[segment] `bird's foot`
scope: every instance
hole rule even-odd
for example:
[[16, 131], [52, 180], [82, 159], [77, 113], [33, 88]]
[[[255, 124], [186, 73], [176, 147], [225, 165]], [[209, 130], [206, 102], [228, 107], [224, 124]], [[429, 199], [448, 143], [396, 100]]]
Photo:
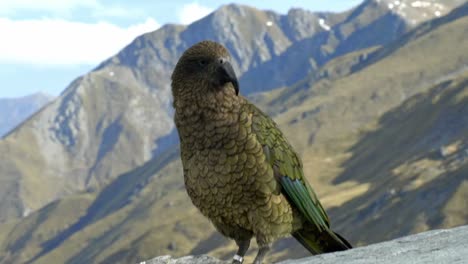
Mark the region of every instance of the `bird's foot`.
[[265, 256], [269, 250], [270, 249], [269, 245], [262, 245], [264, 246], [260, 246], [258, 253], [255, 259], [253, 264], [262, 264]]
[[233, 258], [232, 264], [242, 264], [244, 259], [243, 257], [236, 254]]
[[237, 252], [234, 256], [233, 259], [232, 264], [242, 264], [244, 260], [244, 257], [250, 245], [250, 238], [249, 238], [245, 240], [236, 240], [236, 244], [240, 247], [239, 248]]

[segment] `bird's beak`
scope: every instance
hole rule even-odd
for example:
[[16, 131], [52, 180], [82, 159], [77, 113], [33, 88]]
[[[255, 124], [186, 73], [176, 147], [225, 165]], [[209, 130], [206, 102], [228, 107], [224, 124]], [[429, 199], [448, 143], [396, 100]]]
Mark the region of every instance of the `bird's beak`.
[[219, 75], [218, 76], [222, 86], [226, 83], [231, 82], [234, 87], [237, 96], [239, 93], [239, 86], [237, 77], [232, 66], [230, 62], [226, 60], [220, 60], [219, 71], [218, 70]]

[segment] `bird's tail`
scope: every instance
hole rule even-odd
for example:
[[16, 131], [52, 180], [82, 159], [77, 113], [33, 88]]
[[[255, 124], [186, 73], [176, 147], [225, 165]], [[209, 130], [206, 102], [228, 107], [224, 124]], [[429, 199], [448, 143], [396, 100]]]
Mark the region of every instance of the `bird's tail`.
[[336, 233], [329, 229], [321, 232], [322, 233], [317, 233], [317, 230], [303, 228], [293, 233], [293, 236], [308, 250], [313, 254], [317, 254], [326, 253], [351, 249], [352, 247], [350, 243], [340, 235]]

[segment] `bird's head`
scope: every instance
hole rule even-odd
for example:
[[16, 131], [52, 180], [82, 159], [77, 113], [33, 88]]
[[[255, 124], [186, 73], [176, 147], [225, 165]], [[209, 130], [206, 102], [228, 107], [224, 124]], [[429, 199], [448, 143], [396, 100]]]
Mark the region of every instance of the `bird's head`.
[[172, 75], [172, 89], [174, 98], [188, 94], [203, 94], [231, 89], [237, 96], [239, 92], [238, 80], [230, 62], [231, 57], [227, 49], [220, 44], [212, 41], [203, 41], [194, 45], [185, 51], [177, 63]]

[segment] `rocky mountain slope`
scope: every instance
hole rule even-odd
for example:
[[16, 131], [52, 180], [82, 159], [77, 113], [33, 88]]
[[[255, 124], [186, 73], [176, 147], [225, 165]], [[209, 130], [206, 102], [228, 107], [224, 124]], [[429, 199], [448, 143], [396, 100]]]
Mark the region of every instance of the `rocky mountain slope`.
[[23, 122], [34, 113], [51, 101], [54, 97], [41, 93], [34, 94], [18, 98], [0, 98], [0, 139], [4, 136], [10, 131]]
[[[318, 16], [318, 23], [324, 30], [310, 37], [295, 43], [280, 55], [247, 72], [240, 80], [253, 87], [257, 91], [267, 90], [281, 86], [289, 86], [304, 78], [307, 74], [315, 72], [330, 60], [350, 52], [378, 46], [391, 42], [398, 38], [409, 29], [429, 19], [444, 15], [454, 7], [462, 3], [462, 0], [436, 1], [418, 1], [368, 0], [349, 12], [346, 17], [336, 24], [325, 16]], [[268, 76], [271, 78], [258, 78], [258, 76]]]
[[[303, 158], [305, 172], [330, 214], [333, 226], [357, 245], [385, 240], [430, 229], [466, 224], [467, 167], [466, 148], [468, 140], [467, 100], [468, 96], [467, 49], [468, 5], [466, 4], [447, 15], [423, 24], [391, 42], [379, 47], [351, 52], [331, 60], [290, 87], [254, 95], [253, 99], [264, 109], [275, 115], [275, 119]], [[219, 236], [210, 225], [191, 204], [184, 189], [177, 147], [169, 147], [134, 169], [116, 176], [103, 187], [76, 193], [57, 200], [23, 218], [0, 224], [0, 263], [28, 262], [33, 263], [131, 263], [166, 254], [177, 256], [208, 253], [224, 259], [232, 256], [234, 244]], [[302, 257], [308, 254], [297, 244], [288, 238], [275, 244], [270, 260]], [[129, 154], [122, 148], [111, 156]], [[95, 105], [86, 107], [101, 107], [112, 98]], [[109, 91], [120, 91], [114, 86], [109, 86]], [[114, 98], [123, 98], [122, 94], [116, 93]], [[101, 67], [94, 74], [104, 72]]]

